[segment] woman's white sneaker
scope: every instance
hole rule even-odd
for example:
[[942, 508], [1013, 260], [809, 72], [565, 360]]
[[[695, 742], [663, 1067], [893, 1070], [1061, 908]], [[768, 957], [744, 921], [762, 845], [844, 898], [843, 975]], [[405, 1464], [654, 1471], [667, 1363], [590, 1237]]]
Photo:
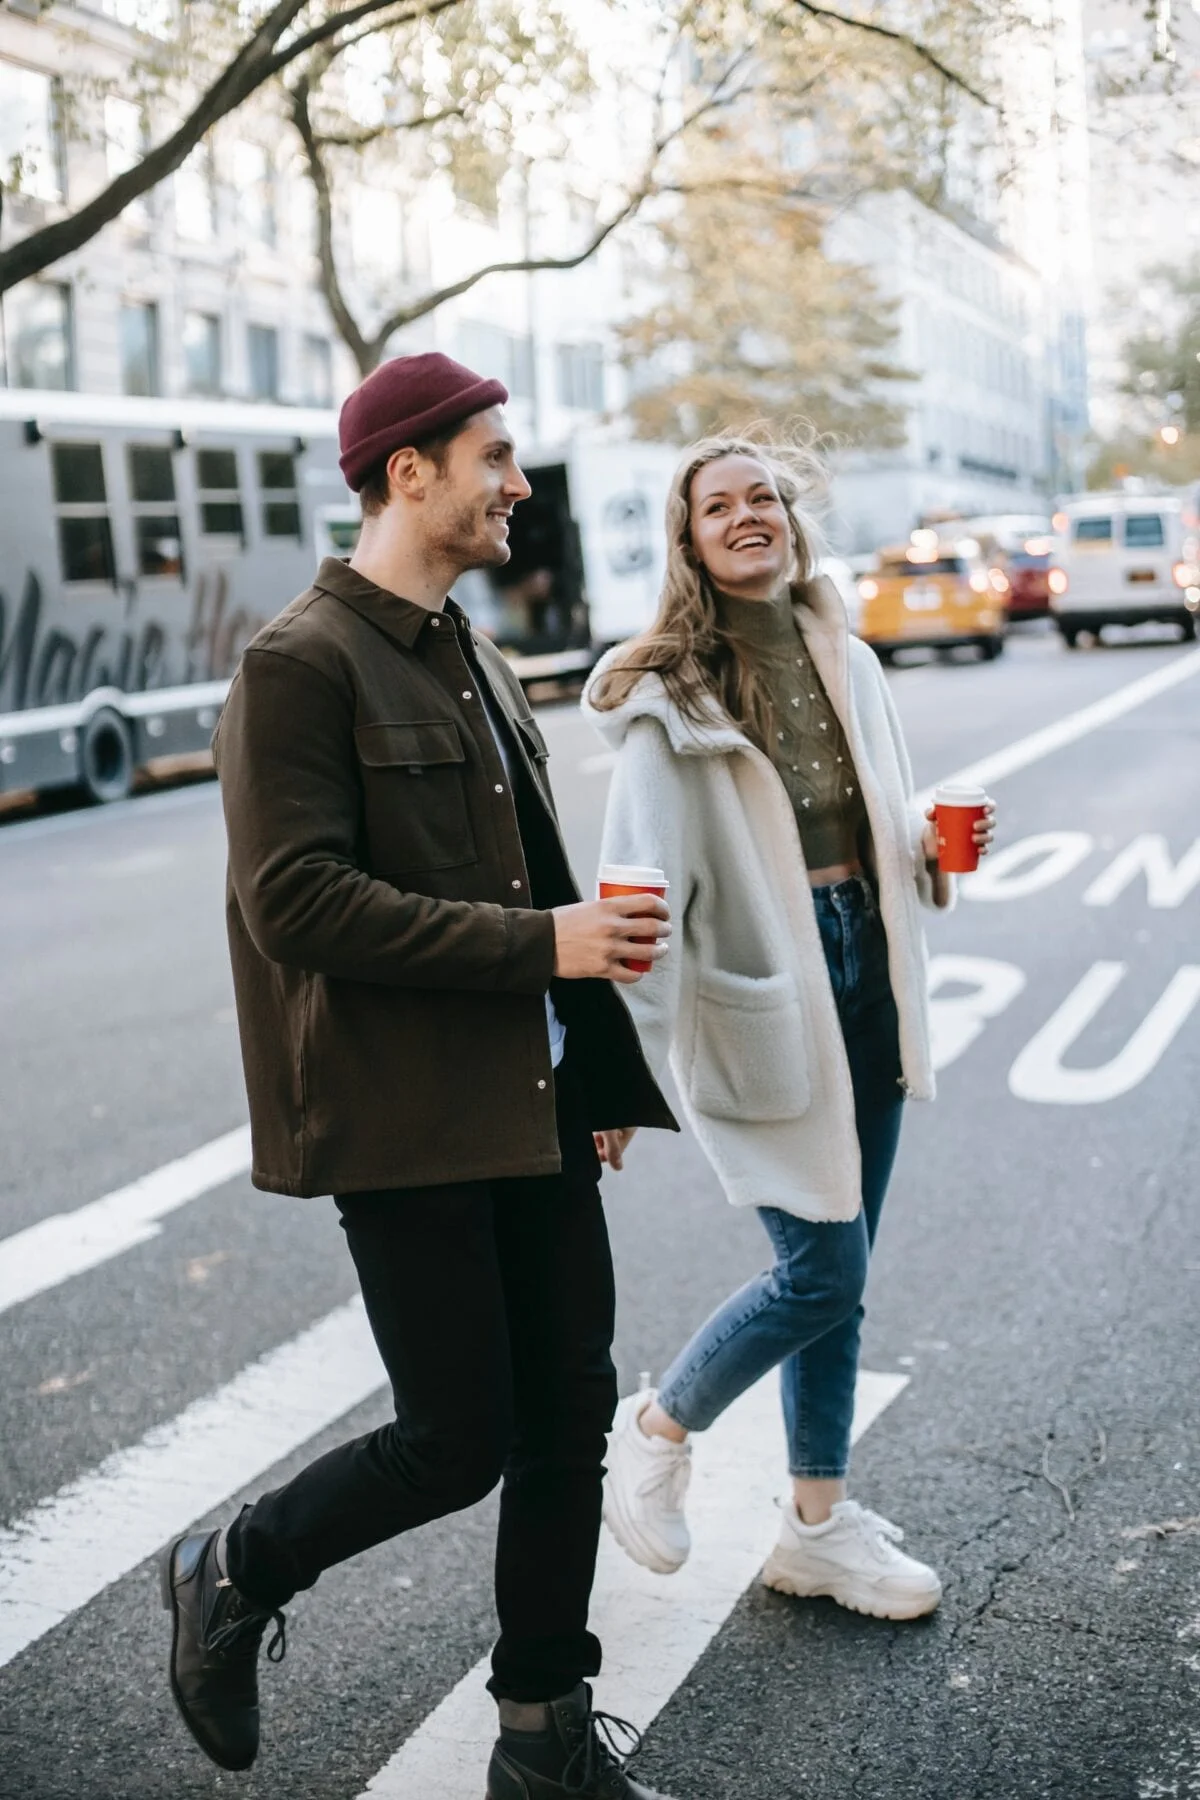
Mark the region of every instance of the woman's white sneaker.
[[813, 1526], [803, 1524], [791, 1502], [784, 1507], [780, 1538], [762, 1570], [763, 1583], [778, 1591], [800, 1597], [828, 1596], [849, 1609], [877, 1617], [907, 1620], [935, 1611], [943, 1590], [936, 1572], [898, 1549], [903, 1532], [879, 1515], [849, 1500], [834, 1504], [829, 1521]]
[[639, 1423], [642, 1411], [657, 1398], [655, 1390], [644, 1389], [623, 1399], [618, 1406], [609, 1442], [602, 1514], [611, 1534], [635, 1562], [659, 1574], [676, 1573], [690, 1555], [690, 1535], [683, 1507], [691, 1471], [691, 1443], [676, 1443], [662, 1436], [646, 1436]]

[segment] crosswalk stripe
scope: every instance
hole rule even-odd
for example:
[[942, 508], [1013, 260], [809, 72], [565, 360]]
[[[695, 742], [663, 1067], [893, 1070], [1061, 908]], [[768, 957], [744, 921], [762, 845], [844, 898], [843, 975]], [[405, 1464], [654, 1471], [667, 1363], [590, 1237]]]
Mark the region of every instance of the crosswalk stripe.
[[240, 1371], [234, 1379], [64, 1488], [0, 1533], [0, 1667], [155, 1552], [161, 1545], [382, 1387], [386, 1379], [358, 1297]]
[[[602, 1540], [590, 1621], [606, 1650], [597, 1696], [603, 1708], [645, 1729], [660, 1712], [717, 1633], [765, 1560], [778, 1529], [774, 1500], [784, 1483], [777, 1377], [761, 1380], [695, 1440], [693, 1476], [687, 1505], [694, 1550], [685, 1568], [666, 1580], [634, 1565], [605, 1532]], [[489, 1665], [485, 1657], [466, 1675], [368, 1784], [360, 1800], [478, 1800], [495, 1729], [495, 1707], [485, 1688]], [[907, 1385], [907, 1376], [862, 1372], [858, 1380], [853, 1430], [855, 1442]]]
[[0, 1241], [0, 1313], [157, 1236], [162, 1217], [247, 1171], [250, 1166], [250, 1127], [241, 1126], [119, 1189], [73, 1211], [49, 1217]]

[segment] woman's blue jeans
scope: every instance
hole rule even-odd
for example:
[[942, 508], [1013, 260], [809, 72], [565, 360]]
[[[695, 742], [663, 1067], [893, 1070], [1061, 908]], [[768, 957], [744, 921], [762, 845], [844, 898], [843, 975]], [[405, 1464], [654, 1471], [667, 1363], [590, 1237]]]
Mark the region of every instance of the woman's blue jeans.
[[903, 1103], [897, 1013], [889, 979], [886, 939], [873, 890], [865, 877], [859, 876], [812, 892], [849, 1064], [862, 1166], [862, 1212], [851, 1222], [812, 1222], [776, 1209], [758, 1209], [776, 1256], [772, 1267], [743, 1286], [714, 1312], [664, 1373], [658, 1397], [663, 1409], [686, 1430], [705, 1430], [731, 1402], [771, 1368], [780, 1365], [790, 1472], [801, 1479], [840, 1478], [847, 1472], [865, 1286], [870, 1253], [899, 1140]]

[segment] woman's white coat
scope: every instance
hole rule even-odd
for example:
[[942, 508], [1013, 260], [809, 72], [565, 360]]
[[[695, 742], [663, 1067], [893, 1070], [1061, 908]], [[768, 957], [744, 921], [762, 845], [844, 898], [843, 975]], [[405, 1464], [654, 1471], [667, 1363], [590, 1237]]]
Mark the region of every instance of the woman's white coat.
[[[860, 1210], [860, 1166], [850, 1076], [794, 815], [776, 770], [715, 703], [703, 727], [684, 719], [656, 676], [647, 675], [620, 708], [602, 713], [590, 703], [595, 684], [618, 651], [600, 662], [584, 696], [584, 711], [617, 755], [604, 828], [602, 860], [664, 868], [674, 926], [670, 952], [640, 983], [624, 989], [652, 1068], [659, 1074], [668, 1059], [690, 1124], [733, 1205], [774, 1207], [811, 1220], [850, 1220]], [[867, 809], [894, 995], [899, 1013], [903, 1085], [912, 1098], [932, 1098], [935, 1090], [930, 1050], [926, 954], [919, 906], [935, 904], [920, 842], [923, 826], [898, 717], [877, 659], [847, 628], [844, 607], [832, 584], [823, 578], [794, 589], [797, 622], [847, 736]]]

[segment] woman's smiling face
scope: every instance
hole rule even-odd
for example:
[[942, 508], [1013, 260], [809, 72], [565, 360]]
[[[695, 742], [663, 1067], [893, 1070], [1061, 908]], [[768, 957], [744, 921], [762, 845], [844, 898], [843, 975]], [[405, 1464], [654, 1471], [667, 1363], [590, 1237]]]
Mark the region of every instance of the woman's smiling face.
[[692, 479], [689, 495], [692, 548], [716, 587], [737, 598], [767, 599], [777, 592], [792, 559], [792, 541], [788, 515], [770, 471], [754, 457], [734, 453], [703, 465]]

